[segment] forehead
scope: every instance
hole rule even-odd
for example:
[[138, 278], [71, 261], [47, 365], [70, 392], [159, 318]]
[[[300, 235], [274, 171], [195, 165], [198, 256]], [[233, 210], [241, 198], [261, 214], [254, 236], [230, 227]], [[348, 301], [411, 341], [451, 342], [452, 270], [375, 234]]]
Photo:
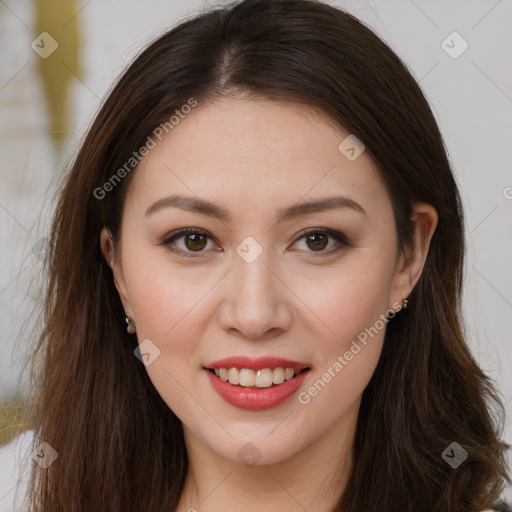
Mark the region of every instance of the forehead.
[[[215, 102], [201, 103], [181, 119], [168, 135], [159, 142], [140, 163], [130, 186], [127, 200], [135, 200], [141, 210], [150, 203], [167, 194], [176, 193], [194, 194], [214, 200], [231, 199], [235, 208], [246, 209], [257, 207], [279, 209], [302, 199], [309, 200], [339, 193], [368, 205], [370, 211], [385, 207], [390, 208], [389, 199], [375, 163], [365, 149], [357, 156], [362, 148], [350, 133], [337, 125], [329, 116], [307, 105], [263, 99], [226, 98]], [[356, 151], [346, 152], [353, 147]]]

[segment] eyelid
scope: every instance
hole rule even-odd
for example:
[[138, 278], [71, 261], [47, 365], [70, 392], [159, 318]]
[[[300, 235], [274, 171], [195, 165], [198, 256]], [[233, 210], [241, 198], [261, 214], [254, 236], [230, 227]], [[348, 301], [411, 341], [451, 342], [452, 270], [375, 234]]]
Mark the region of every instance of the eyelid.
[[200, 234], [208, 237], [212, 239], [214, 238], [206, 231], [200, 228], [192, 228], [182, 228], [172, 232], [165, 236], [162, 243], [167, 244], [173, 240], [181, 236], [189, 234]]

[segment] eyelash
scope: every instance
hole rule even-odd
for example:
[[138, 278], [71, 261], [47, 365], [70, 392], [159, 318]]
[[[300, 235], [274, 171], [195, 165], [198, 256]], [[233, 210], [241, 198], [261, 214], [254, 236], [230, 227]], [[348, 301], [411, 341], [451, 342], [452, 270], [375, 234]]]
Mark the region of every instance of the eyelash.
[[[339, 251], [344, 248], [348, 248], [353, 246], [351, 242], [344, 234], [334, 230], [322, 228], [323, 229], [318, 228], [314, 229], [311, 229], [301, 233], [297, 241], [301, 240], [313, 234], [317, 234], [326, 235], [336, 241], [338, 245], [327, 250], [315, 251], [306, 251], [314, 254], [314, 257], [320, 257], [329, 256]], [[184, 228], [170, 235], [163, 240], [162, 245], [167, 246], [171, 245], [174, 241], [187, 235], [195, 234], [202, 235], [212, 240], [212, 237], [205, 231], [195, 228]], [[184, 251], [178, 248], [178, 252], [184, 252], [189, 257], [196, 257], [205, 250], [197, 251]]]

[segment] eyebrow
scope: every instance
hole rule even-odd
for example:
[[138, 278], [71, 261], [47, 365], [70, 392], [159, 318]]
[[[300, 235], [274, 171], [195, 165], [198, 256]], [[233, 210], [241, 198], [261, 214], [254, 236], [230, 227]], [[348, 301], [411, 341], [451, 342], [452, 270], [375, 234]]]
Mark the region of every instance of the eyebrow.
[[[231, 213], [226, 209], [210, 201], [196, 197], [179, 195], [177, 194], [162, 198], [151, 204], [146, 211], [145, 215], [148, 216], [163, 209], [172, 207], [217, 218], [224, 222], [229, 222], [233, 219]], [[283, 221], [293, 219], [303, 215], [335, 209], [348, 208], [367, 216], [367, 214], [363, 207], [353, 200], [344, 196], [333, 196], [307, 202], [298, 203], [289, 207], [278, 210], [278, 221]]]

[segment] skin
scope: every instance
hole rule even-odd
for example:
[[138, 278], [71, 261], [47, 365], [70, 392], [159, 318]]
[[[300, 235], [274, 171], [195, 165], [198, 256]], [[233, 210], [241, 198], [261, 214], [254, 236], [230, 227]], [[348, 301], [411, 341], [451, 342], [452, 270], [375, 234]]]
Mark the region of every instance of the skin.
[[[413, 205], [414, 240], [404, 253], [399, 255], [391, 201], [367, 150], [352, 162], [337, 148], [348, 134], [324, 114], [307, 106], [238, 96], [198, 105], [142, 160], [129, 186], [123, 216], [120, 244], [114, 247], [109, 231], [104, 227], [101, 237], [102, 252], [113, 270], [115, 283], [127, 316], [134, 318], [139, 343], [148, 338], [160, 349], [160, 355], [146, 369], [156, 389], [183, 423], [190, 468], [177, 512], [250, 511], [257, 502], [259, 511], [330, 511], [345, 486], [361, 396], [372, 375], [380, 354], [385, 332], [385, 324], [351, 360], [306, 404], [298, 402], [297, 394], [280, 406], [262, 411], [245, 411], [227, 404], [212, 388], [202, 365], [231, 355], [275, 355], [311, 364], [312, 370], [299, 391], [307, 390], [347, 352], [358, 335], [407, 297], [419, 279], [438, 218], [435, 208], [422, 202]], [[165, 208], [145, 216], [150, 204], [171, 194], [197, 196], [219, 203], [234, 216], [230, 222], [175, 208]], [[367, 215], [348, 208], [312, 213], [287, 221], [277, 221], [277, 211], [290, 205], [332, 195], [344, 195], [357, 202]], [[201, 229], [210, 234], [196, 252], [192, 240], [182, 237], [169, 246], [162, 244], [169, 234], [186, 227]], [[337, 230], [353, 241], [350, 248], [329, 237], [310, 244], [302, 231], [313, 228]], [[264, 252], [250, 264], [236, 253], [236, 248], [248, 235], [256, 239]], [[245, 465], [236, 453], [250, 441], [260, 457], [255, 465]], [[332, 247], [341, 247], [338, 252], [321, 256]]]

